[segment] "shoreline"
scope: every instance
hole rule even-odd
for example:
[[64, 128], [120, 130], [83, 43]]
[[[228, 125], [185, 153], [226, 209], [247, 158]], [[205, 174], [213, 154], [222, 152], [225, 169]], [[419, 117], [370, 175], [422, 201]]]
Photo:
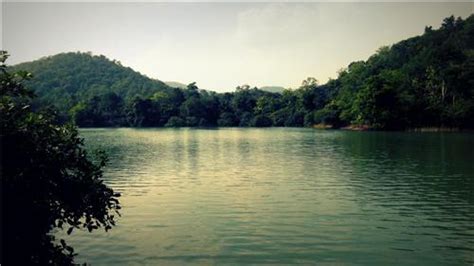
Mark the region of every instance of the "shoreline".
[[317, 129], [331, 129], [335, 130], [356, 131], [380, 131], [403, 132], [474, 132], [474, 129], [465, 129], [457, 127], [421, 127], [391, 130], [387, 129], [376, 129], [368, 125], [350, 125], [338, 128], [328, 124], [316, 124], [311, 127]]
[[464, 132], [468, 132], [473, 133], [474, 129], [449, 128], [437, 127], [429, 127], [413, 128], [392, 130], [384, 129], [375, 129], [369, 126], [360, 126], [352, 125], [338, 128], [331, 125], [323, 125], [317, 124], [310, 127], [247, 127], [226, 127], [220, 126], [198, 127], [156, 127], [132, 127], [126, 126], [86, 127], [76, 127], [81, 130], [94, 129], [117, 129], [121, 128], [136, 129], [179, 129], [183, 128], [192, 129], [212, 129], [227, 128], [248, 129], [255, 128], [253, 129], [278, 128], [304, 128], [320, 130], [352, 131], [361, 132], [366, 132], [370, 131], [375, 132], [399, 132], [432, 133], [441, 133], [445, 132], [449, 133]]

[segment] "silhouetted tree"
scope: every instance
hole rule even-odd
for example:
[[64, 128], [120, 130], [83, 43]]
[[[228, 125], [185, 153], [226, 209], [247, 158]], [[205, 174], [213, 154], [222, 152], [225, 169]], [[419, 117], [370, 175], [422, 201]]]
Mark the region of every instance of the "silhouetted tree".
[[100, 153], [92, 160], [83, 147], [83, 141], [73, 125], [58, 125], [54, 114], [46, 112], [35, 112], [31, 110], [30, 105], [33, 93], [24, 87], [24, 81], [30, 78], [31, 74], [24, 72], [10, 73], [4, 63], [8, 55], [3, 50], [0, 54], [0, 89], [1, 93], [0, 106], [0, 139], [2, 151], [1, 164], [2, 220], [2, 242], [3, 256], [0, 261], [7, 265], [44, 265], [48, 264], [63, 265], [72, 264], [75, 253], [72, 247], [68, 246], [64, 240], [57, 241], [51, 232], [53, 228], [66, 229], [69, 235], [74, 229], [86, 228], [90, 231], [101, 228], [108, 230], [115, 224], [114, 215], [121, 208], [117, 199], [119, 195], [103, 183], [101, 170], [106, 160], [104, 155]]

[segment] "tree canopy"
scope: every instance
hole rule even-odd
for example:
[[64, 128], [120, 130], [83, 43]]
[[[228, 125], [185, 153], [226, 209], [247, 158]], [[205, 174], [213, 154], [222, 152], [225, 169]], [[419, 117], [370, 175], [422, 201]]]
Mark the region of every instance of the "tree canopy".
[[[381, 47], [376, 53], [366, 60], [353, 62], [339, 72], [338, 77], [320, 85], [316, 78], [310, 77], [303, 81], [300, 87], [294, 90], [288, 89], [274, 93], [244, 85], [237, 87], [234, 92], [217, 93], [199, 89], [194, 82], [183, 88], [172, 88], [159, 81], [150, 79], [102, 56], [95, 56], [85, 53], [72, 53], [62, 54], [15, 66], [35, 73], [39, 76], [27, 84], [39, 94], [37, 102], [53, 104], [64, 121], [72, 120], [81, 127], [142, 126], [152, 127], [173, 126], [309, 126], [323, 124], [339, 127], [351, 125], [365, 126], [375, 129], [396, 130], [421, 127], [440, 127], [473, 128], [474, 121], [474, 14], [464, 19], [451, 17], [445, 18], [439, 30], [427, 26], [423, 35], [407, 39], [390, 46]], [[35, 107], [44, 105], [33, 103]]]

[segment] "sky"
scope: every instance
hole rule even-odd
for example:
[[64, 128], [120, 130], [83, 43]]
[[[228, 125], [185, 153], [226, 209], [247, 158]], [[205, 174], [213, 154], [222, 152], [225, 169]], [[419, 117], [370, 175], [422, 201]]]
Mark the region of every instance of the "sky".
[[438, 28], [445, 17], [452, 15], [466, 17], [474, 12], [474, 2], [455, 3], [429, 2], [410, 3], [406, 2], [308, 2], [304, 3], [282, 2], [255, 3], [251, 2], [202, 3], [154, 2], [132, 3], [118, 2], [86, 3], [32, 2], [2, 2], [1, 9], [2, 33], [1, 46], [11, 54], [9, 64], [35, 60], [41, 57], [69, 51], [91, 52], [97, 55], [102, 54], [153, 78], [184, 83], [196, 82], [200, 88], [218, 91], [231, 91], [240, 85], [298, 87], [306, 77], [316, 77], [322, 84], [330, 78], [336, 78], [338, 71], [353, 61], [365, 60], [381, 46], [389, 45], [410, 37], [422, 34], [426, 25]]

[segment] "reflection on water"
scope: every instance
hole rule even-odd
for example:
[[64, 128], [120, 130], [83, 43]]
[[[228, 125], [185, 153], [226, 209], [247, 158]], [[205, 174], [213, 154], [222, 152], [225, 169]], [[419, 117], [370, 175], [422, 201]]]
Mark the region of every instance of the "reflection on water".
[[474, 264], [474, 134], [441, 134], [323, 131], [305, 129], [98, 129], [81, 131], [89, 148], [104, 148], [110, 155], [110, 164], [105, 170], [107, 183], [122, 193], [123, 214], [118, 226], [107, 233], [74, 233], [69, 240], [80, 254], [76, 261], [96, 264], [171, 264], [202, 263], [206, 264], [239, 263], [269, 263], [386, 264], [421, 264], [433, 265]]

